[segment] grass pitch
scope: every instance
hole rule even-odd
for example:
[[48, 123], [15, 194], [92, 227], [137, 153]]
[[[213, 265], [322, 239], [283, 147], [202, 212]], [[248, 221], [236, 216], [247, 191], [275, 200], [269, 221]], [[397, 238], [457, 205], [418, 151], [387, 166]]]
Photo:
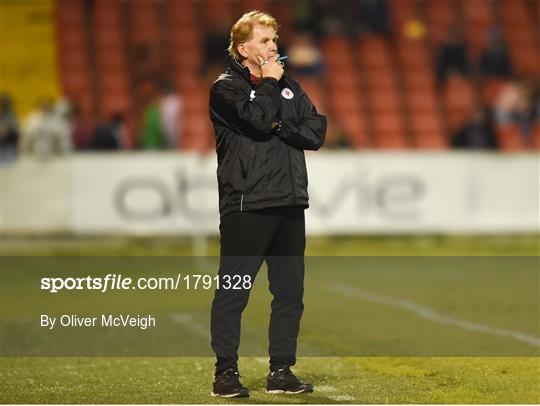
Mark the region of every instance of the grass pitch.
[[[332, 281], [327, 272], [306, 273], [306, 308], [301, 336], [301, 352], [309, 353], [309, 344], [313, 356], [300, 357], [295, 370], [300, 377], [315, 384], [315, 394], [297, 396], [267, 395], [264, 390], [268, 359], [264, 357], [248, 356], [241, 358], [240, 366], [244, 384], [251, 389], [251, 397], [241, 403], [540, 403], [540, 360], [537, 347], [525, 345], [513, 338], [464, 329], [420, 317], [390, 302], [335, 295], [328, 287]], [[5, 403], [239, 403], [210, 397], [213, 357], [1, 357], [1, 373], [0, 402]], [[494, 326], [538, 338], [538, 274], [498, 272], [484, 269], [478, 271], [478, 278], [468, 279], [463, 267], [457, 265], [452, 269], [436, 269], [436, 276], [430, 282], [428, 274], [411, 268], [406, 278], [400, 278], [401, 273], [353, 272], [342, 271], [339, 275], [342, 285], [357, 286], [387, 298], [396, 298], [426, 305], [435, 312], [482, 325]], [[309, 239], [308, 255], [400, 256], [449, 255], [457, 258], [444, 264], [458, 264], [460, 255], [486, 255], [538, 256], [538, 239], [534, 237], [467, 238], [399, 238]], [[188, 255], [192, 252], [189, 242], [162, 240], [91, 239], [87, 240], [38, 239], [3, 241], [3, 255]], [[270, 299], [265, 286], [266, 280], [261, 273], [244, 317], [243, 345], [264, 348], [267, 318], [258, 311], [267, 307]], [[204, 328], [207, 321], [202, 310], [211, 296], [209, 292], [195, 301], [189, 298], [168, 297], [153, 305], [156, 312], [168, 313], [177, 300], [196, 315], [192, 322], [200, 327], [185, 335], [186, 343], [206, 340]], [[2, 308], [2, 321], [27, 313], [28, 293], [21, 282], [20, 290], [13, 290], [21, 304], [17, 310]], [[476, 356], [506, 351], [511, 355], [524, 351], [532, 356]], [[324, 326], [335, 335], [320, 334], [320, 315], [324, 316]], [[217, 243], [210, 240], [206, 252], [217, 254]], [[87, 304], [79, 299], [69, 303], [82, 311]], [[460, 348], [467, 347], [467, 356], [450, 356]], [[343, 314], [341, 305], [352, 309], [351, 314]], [[177, 335], [173, 330], [166, 336], [173, 341]], [[320, 357], [317, 348], [324, 348], [326, 357]], [[9, 337], [3, 336], [3, 346], [10, 343]], [[351, 317], [357, 317], [359, 322], [351, 322]], [[435, 356], [439, 351], [449, 356]]]
[[243, 381], [251, 390], [251, 397], [240, 401], [216, 399], [209, 396], [213, 360], [209, 358], [12, 358], [2, 360], [2, 401], [13, 403], [169, 403], [352, 403], [539, 403], [539, 360], [532, 358], [311, 358], [300, 358], [296, 371], [300, 376], [316, 384], [315, 393], [307, 395], [269, 395], [265, 393], [266, 358], [247, 358], [240, 361]]

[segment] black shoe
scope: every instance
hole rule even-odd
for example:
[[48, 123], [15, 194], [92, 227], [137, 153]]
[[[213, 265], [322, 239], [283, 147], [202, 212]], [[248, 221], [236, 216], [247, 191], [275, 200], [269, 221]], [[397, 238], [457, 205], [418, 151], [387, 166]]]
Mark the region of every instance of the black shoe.
[[313, 392], [313, 385], [309, 383], [305, 383], [297, 379], [289, 367], [286, 367], [272, 372], [268, 375], [267, 386], [267, 393], [272, 394], [278, 394], [283, 393], [290, 394], [309, 393]]
[[232, 368], [230, 368], [215, 376], [213, 383], [213, 390], [211, 394], [212, 396], [217, 397], [231, 398], [238, 397], [249, 397], [249, 390], [240, 383], [239, 378], [240, 376], [238, 371]]

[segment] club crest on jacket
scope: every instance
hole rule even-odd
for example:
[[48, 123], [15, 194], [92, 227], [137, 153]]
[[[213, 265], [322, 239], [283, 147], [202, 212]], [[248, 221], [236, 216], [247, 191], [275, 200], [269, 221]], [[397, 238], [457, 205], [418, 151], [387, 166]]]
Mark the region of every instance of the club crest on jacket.
[[284, 88], [281, 92], [281, 94], [285, 99], [289, 99], [289, 100], [293, 98], [294, 97], [294, 93], [288, 88]]

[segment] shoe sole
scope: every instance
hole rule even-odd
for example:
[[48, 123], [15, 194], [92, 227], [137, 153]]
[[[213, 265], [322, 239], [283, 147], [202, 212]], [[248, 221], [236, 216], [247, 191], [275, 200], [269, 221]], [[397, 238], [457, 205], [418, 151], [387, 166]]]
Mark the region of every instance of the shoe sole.
[[308, 393], [312, 393], [313, 391], [314, 390], [309, 390], [303, 389], [296, 391], [288, 391], [276, 389], [274, 390], [266, 390], [267, 394], [295, 394]]
[[212, 392], [211, 391], [211, 396], [214, 397], [232, 398], [239, 397], [249, 397], [249, 394], [240, 393], [226, 394], [220, 394]]

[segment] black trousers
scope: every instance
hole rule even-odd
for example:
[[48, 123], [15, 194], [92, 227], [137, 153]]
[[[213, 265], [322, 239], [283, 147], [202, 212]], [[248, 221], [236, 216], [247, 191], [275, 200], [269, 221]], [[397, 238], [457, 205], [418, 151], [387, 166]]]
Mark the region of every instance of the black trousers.
[[[221, 220], [220, 228], [221, 240], [221, 253], [219, 275], [250, 275], [253, 283], [263, 261], [267, 261], [269, 288], [273, 296], [269, 329], [269, 350], [271, 371], [287, 365], [294, 365], [296, 361], [296, 351], [300, 322], [304, 307], [303, 296], [305, 233], [304, 207], [278, 207], [246, 212], [237, 212], [226, 215]], [[211, 323], [212, 348], [217, 357], [216, 375], [228, 368], [237, 368], [242, 313], [248, 302], [250, 289], [216, 289], [212, 304]]]

